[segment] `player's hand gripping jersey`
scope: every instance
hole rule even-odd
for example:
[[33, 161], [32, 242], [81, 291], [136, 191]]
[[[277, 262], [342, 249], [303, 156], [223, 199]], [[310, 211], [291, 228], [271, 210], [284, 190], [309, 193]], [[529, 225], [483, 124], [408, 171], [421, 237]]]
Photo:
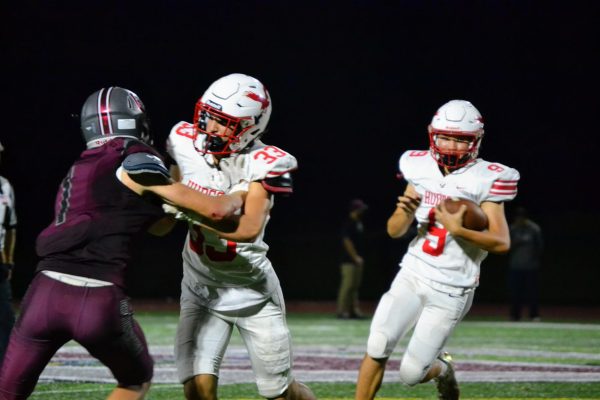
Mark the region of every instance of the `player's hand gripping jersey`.
[[416, 213], [416, 219], [418, 223], [418, 233], [411, 243], [401, 265], [417, 273], [428, 280], [456, 287], [470, 288], [478, 285], [480, 265], [488, 253], [460, 238], [455, 238], [445, 230], [443, 226], [435, 221], [434, 208], [446, 197], [457, 197], [469, 199], [478, 204], [488, 201], [493, 202], [505, 202], [514, 199], [517, 193], [517, 185], [520, 177], [517, 170], [498, 163], [491, 163], [480, 158], [445, 176], [441, 172], [438, 165], [427, 150], [408, 150], [400, 157], [399, 168], [405, 179], [413, 185], [423, 199]]
[[[236, 309], [256, 304], [266, 299], [278, 286], [278, 280], [269, 260], [265, 257], [269, 246], [263, 241], [265, 224], [256, 240], [251, 243], [238, 243], [222, 239], [211, 230], [190, 222], [188, 234], [183, 252], [184, 266], [184, 281], [203, 301], [206, 306], [219, 310], [227, 310]], [[196, 150], [203, 148], [204, 134], [194, 139], [193, 125], [185, 122], [181, 122], [173, 127], [168, 140], [167, 150], [180, 169], [183, 184], [207, 194], [217, 196], [240, 190], [247, 190], [251, 182], [260, 182], [269, 193], [292, 192], [292, 186], [279, 183], [290, 180], [279, 179], [297, 168], [296, 158], [276, 147], [267, 145], [257, 141], [242, 152], [233, 154], [220, 160], [220, 166], [215, 165], [212, 154], [204, 155]]]

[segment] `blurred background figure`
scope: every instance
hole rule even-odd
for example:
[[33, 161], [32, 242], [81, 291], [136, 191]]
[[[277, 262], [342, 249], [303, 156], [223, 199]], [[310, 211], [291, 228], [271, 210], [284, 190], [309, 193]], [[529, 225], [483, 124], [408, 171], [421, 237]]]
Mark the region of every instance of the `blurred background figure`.
[[340, 267], [341, 277], [338, 293], [337, 306], [337, 317], [341, 319], [359, 319], [363, 317], [359, 307], [359, 289], [362, 279], [364, 267], [364, 261], [363, 257], [365, 248], [365, 238], [362, 217], [368, 206], [360, 199], [354, 199], [350, 202], [348, 215], [344, 221], [342, 228], [342, 259]]
[[[16, 234], [16, 229], [17, 219], [15, 211], [15, 200], [13, 188], [8, 180], [4, 177], [0, 175], [0, 249], [1, 253], [0, 266], [0, 365], [1, 365], [11, 331], [15, 321], [15, 315], [11, 303], [12, 298], [10, 281], [14, 264], [14, 253]], [[0, 142], [0, 157], [4, 148]]]
[[538, 273], [540, 266], [543, 247], [543, 240], [541, 230], [538, 224], [529, 219], [527, 211], [524, 207], [518, 207], [515, 211], [513, 222], [510, 226], [511, 248], [509, 255], [508, 285], [510, 300], [510, 320], [517, 321], [521, 319], [521, 310], [523, 306], [528, 307], [530, 320], [536, 321], [540, 320], [538, 301], [539, 292], [538, 285]]

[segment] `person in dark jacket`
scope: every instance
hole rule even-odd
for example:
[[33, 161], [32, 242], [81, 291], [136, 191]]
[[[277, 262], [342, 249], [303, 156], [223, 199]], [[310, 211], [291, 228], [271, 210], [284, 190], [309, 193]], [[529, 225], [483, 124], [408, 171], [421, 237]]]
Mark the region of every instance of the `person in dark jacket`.
[[510, 320], [517, 321], [521, 319], [521, 311], [524, 306], [528, 307], [529, 317], [532, 321], [540, 320], [538, 297], [539, 293], [538, 275], [541, 264], [541, 259], [543, 248], [543, 239], [540, 226], [534, 222], [528, 217], [527, 210], [523, 207], [518, 207], [515, 211], [515, 218], [510, 226], [511, 248], [509, 255], [509, 262], [508, 281], [510, 301]]

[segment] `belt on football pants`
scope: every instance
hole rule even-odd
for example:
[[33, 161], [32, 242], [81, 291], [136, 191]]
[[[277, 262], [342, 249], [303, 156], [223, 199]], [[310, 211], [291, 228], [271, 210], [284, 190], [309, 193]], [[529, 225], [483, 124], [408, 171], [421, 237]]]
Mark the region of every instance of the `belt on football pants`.
[[469, 293], [475, 289], [472, 287], [458, 287], [446, 285], [429, 279], [424, 279], [426, 284], [439, 291], [455, 296], [462, 296]]
[[114, 285], [110, 282], [104, 281], [91, 278], [84, 277], [67, 274], [55, 271], [43, 270], [45, 271], [41, 271], [43, 274], [53, 279], [69, 285], [83, 287], [102, 287]]

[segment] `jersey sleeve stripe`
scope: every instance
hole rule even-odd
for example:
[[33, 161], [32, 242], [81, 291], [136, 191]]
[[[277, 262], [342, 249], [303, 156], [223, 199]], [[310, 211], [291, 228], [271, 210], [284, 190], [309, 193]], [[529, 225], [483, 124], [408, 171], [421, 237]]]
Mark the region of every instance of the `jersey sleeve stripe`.
[[515, 186], [492, 186], [490, 189], [490, 191], [497, 190], [495, 191], [502, 192], [515, 192], [517, 191], [517, 187]]
[[263, 180], [264, 181], [261, 181], [262, 186], [268, 191], [274, 193], [293, 193], [293, 188], [291, 187], [282, 187], [274, 186], [270, 185]]
[[492, 185], [492, 189], [507, 190], [512, 189], [516, 189], [517, 187], [517, 183], [516, 181], [510, 182], [504, 181], [495, 181]]
[[490, 192], [488, 193], [495, 195], [502, 195], [500, 196], [508, 195], [510, 196], [518, 194], [516, 190], [512, 191], [504, 191], [490, 190]]
[[517, 193], [517, 186], [518, 180], [505, 180], [499, 179], [494, 181], [491, 187], [489, 192], [491, 195], [508, 196], [515, 196]]

